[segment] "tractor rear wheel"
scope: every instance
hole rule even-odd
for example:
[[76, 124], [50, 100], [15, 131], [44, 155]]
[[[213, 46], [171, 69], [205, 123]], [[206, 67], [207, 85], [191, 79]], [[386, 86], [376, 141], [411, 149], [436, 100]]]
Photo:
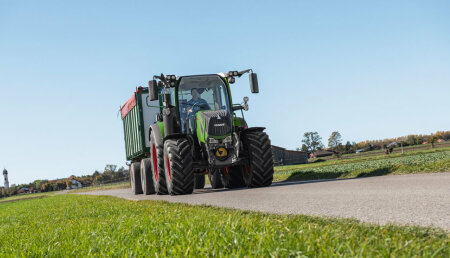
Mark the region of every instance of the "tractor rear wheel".
[[249, 158], [249, 164], [243, 167], [243, 175], [246, 185], [250, 187], [261, 187], [270, 186], [273, 180], [273, 160], [270, 141], [268, 136], [265, 132], [258, 131], [254, 132], [248, 132], [244, 133], [243, 138], [244, 145]]
[[195, 189], [203, 189], [205, 185], [205, 175], [195, 175], [194, 186]]
[[138, 162], [133, 162], [130, 166], [129, 170], [130, 174], [131, 183], [132, 191], [135, 195], [144, 193], [143, 192], [142, 189], [140, 173], [140, 163]]
[[241, 166], [233, 166], [231, 167], [226, 167], [223, 176], [224, 187], [232, 189], [235, 188], [241, 188], [246, 186], [246, 184], [243, 177], [243, 167]]
[[213, 169], [208, 175], [212, 189], [216, 189], [225, 187], [223, 185], [221, 173], [219, 169]]
[[192, 194], [194, 187], [194, 173], [193, 168], [192, 155], [190, 143], [187, 139], [182, 138], [180, 139], [169, 139], [165, 141], [164, 146], [164, 167], [167, 186], [169, 194], [173, 195]]
[[166, 184], [164, 168], [164, 159], [163, 146], [159, 146], [156, 141], [155, 135], [152, 133], [150, 137], [150, 156], [152, 171], [152, 177], [156, 194], [162, 195], [168, 193]]
[[151, 163], [150, 159], [146, 158], [146, 159], [141, 160], [140, 167], [140, 174], [142, 186], [142, 190], [145, 195], [154, 194], [155, 192], [152, 174]]

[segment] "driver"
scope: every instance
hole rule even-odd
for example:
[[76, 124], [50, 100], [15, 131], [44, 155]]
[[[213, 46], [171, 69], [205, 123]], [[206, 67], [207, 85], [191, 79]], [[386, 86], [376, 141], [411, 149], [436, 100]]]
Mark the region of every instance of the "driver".
[[191, 92], [192, 99], [187, 102], [187, 103], [193, 110], [192, 109], [193, 113], [194, 114], [201, 109], [210, 109], [210, 107], [208, 103], [204, 99], [200, 98], [200, 96], [199, 89], [195, 88], [193, 88], [192, 87]]

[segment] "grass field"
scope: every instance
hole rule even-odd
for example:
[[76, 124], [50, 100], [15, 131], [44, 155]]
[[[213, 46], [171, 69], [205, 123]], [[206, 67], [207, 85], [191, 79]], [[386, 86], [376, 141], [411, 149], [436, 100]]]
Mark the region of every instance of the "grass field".
[[331, 179], [334, 178], [347, 178], [369, 176], [376, 176], [390, 174], [404, 174], [415, 173], [438, 172], [450, 171], [450, 147], [412, 151], [404, 154], [378, 155], [374, 156], [356, 157], [350, 159], [334, 160], [305, 164], [289, 166], [275, 167], [274, 181], [293, 180]]
[[370, 225], [347, 219], [329, 219], [304, 216], [274, 215], [217, 208], [149, 201], [130, 201], [109, 197], [69, 195], [55, 195], [46, 198], [7, 203], [0, 203], [0, 257], [23, 256], [29, 257], [44, 256], [56, 257], [97, 255], [106, 256], [236, 256], [356, 256], [371, 257], [375, 256], [392, 257], [450, 257], [450, 236], [448, 232], [429, 228]]
[[[371, 150], [373, 151], [368, 151], [360, 153], [351, 153], [342, 155], [342, 158], [350, 158], [367, 156], [372, 155], [380, 155], [385, 154], [383, 150]], [[420, 145], [404, 146], [403, 148], [404, 152], [415, 151], [423, 150], [432, 149], [432, 148], [431, 144], [422, 144], [424, 145]], [[450, 147], [448, 142], [445, 142], [441, 143], [436, 143], [434, 147], [435, 149], [438, 148], [443, 148]], [[401, 153], [401, 148], [399, 147], [394, 148], [394, 153]], [[327, 157], [322, 158], [326, 160], [333, 159], [337, 159], [333, 156], [329, 156]]]
[[3, 202], [8, 202], [21, 200], [26, 199], [40, 198], [49, 196], [55, 194], [55, 192], [47, 192], [45, 193], [40, 193], [26, 194], [18, 195], [2, 198], [0, 199], [0, 203]]
[[104, 190], [113, 189], [130, 188], [131, 186], [129, 181], [125, 182], [121, 182], [103, 185], [93, 186], [76, 189], [74, 189], [70, 191], [71, 193], [84, 192], [91, 191]]

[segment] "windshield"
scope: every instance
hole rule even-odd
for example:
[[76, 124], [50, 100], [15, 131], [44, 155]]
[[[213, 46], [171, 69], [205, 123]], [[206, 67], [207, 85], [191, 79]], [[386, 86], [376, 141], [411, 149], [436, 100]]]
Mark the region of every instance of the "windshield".
[[230, 109], [226, 84], [218, 75], [208, 75], [204, 76], [182, 77], [178, 89], [178, 98], [180, 117], [182, 124], [182, 131], [184, 131], [184, 124], [188, 118], [194, 117], [197, 112], [201, 110], [226, 110], [230, 113]]

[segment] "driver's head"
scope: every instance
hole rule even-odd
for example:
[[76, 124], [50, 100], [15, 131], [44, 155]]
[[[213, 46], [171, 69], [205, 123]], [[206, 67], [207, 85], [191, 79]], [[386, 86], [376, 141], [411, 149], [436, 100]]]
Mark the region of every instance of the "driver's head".
[[193, 99], [196, 100], [198, 99], [200, 95], [197, 88], [192, 88], [191, 90], [191, 94]]

